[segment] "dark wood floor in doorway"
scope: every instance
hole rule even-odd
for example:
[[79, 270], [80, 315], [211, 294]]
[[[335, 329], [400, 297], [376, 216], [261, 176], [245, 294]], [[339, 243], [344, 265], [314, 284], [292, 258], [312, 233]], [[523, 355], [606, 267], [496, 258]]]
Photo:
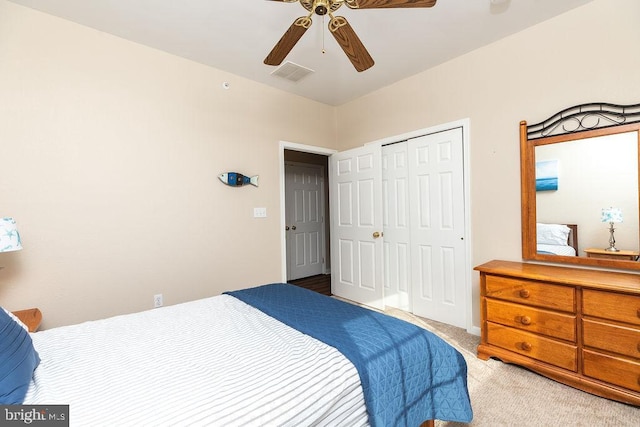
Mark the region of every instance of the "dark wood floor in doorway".
[[302, 287], [325, 295], [331, 296], [331, 275], [322, 274], [304, 278], [288, 281], [288, 283]]

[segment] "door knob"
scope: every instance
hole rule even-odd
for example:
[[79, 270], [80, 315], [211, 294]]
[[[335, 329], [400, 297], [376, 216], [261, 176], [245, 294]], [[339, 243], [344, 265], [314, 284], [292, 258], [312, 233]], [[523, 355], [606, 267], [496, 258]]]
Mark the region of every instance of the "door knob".
[[373, 238], [378, 238], [382, 236], [382, 233], [378, 232], [374, 232], [373, 234]]
[[285, 229], [287, 231], [289, 231], [290, 227], [288, 226], [286, 226]]
[[291, 227], [292, 230], [296, 230], [296, 226], [295, 225]]

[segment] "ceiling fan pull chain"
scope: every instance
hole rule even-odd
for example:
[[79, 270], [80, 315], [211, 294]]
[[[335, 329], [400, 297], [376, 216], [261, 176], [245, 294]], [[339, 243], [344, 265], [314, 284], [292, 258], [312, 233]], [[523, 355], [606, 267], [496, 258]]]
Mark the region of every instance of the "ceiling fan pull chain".
[[324, 54], [326, 53], [325, 46], [325, 17], [323, 14], [322, 19], [323, 20], [322, 27], [322, 53]]

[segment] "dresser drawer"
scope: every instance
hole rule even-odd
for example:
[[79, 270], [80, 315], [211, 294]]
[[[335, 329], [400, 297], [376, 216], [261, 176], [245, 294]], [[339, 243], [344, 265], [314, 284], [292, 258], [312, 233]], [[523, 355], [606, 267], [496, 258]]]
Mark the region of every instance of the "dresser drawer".
[[584, 375], [623, 387], [632, 390], [640, 392], [640, 363], [627, 359], [610, 356], [601, 354], [587, 350], [583, 350], [584, 368]]
[[575, 312], [575, 291], [574, 287], [554, 285], [538, 282], [506, 277], [486, 275], [486, 295], [494, 298], [516, 302], [529, 305], [560, 310], [567, 312]]
[[486, 298], [487, 320], [496, 323], [532, 332], [538, 333], [572, 342], [576, 342], [576, 317], [573, 315], [565, 314], [518, 304]]
[[583, 292], [583, 312], [585, 315], [620, 321], [636, 325], [640, 325], [640, 296], [622, 294], [586, 289]]
[[540, 336], [524, 331], [496, 324], [491, 322], [487, 322], [487, 342], [492, 345], [556, 366], [576, 372], [577, 370], [577, 348], [575, 346]]
[[592, 347], [633, 357], [640, 360], [640, 329], [631, 328], [585, 319], [583, 321], [583, 340], [585, 346]]

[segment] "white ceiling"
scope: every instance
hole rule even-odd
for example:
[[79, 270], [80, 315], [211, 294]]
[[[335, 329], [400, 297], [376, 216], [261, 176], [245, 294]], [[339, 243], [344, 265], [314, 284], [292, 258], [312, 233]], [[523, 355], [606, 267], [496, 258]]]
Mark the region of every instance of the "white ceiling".
[[328, 17], [313, 16], [313, 25], [285, 59], [316, 71], [297, 83], [270, 75], [277, 68], [262, 64], [264, 58], [296, 18], [308, 14], [299, 3], [262, 0], [10, 0], [123, 38], [205, 64], [273, 87], [330, 105], [339, 105], [427, 69], [594, 0], [439, 0], [433, 8], [353, 10], [343, 6], [335, 14], [346, 17], [376, 62], [372, 68], [361, 73], [356, 71], [326, 28]]

